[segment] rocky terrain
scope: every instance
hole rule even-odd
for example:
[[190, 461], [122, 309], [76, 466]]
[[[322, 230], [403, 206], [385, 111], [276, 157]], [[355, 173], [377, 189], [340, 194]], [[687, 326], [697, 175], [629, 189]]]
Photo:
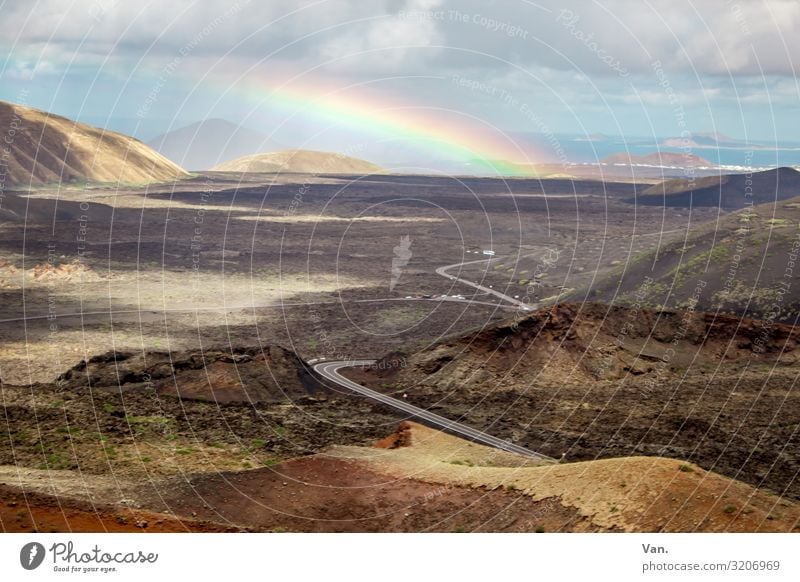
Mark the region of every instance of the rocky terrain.
[[71, 471], [36, 472], [32, 470], [0, 471], [0, 529], [7, 531], [121, 531], [424, 532], [572, 532], [609, 531], [680, 532], [731, 532], [744, 531], [789, 532], [797, 529], [800, 512], [796, 504], [702, 469], [693, 464], [659, 458], [636, 457], [579, 463], [531, 465], [529, 460], [455, 438], [410, 422], [405, 422], [374, 446], [331, 446], [318, 453], [255, 469], [217, 472], [188, 472], [136, 482], [122, 476], [89, 478]]
[[48, 470], [79, 470], [85, 474], [102, 474], [151, 476], [198, 470], [234, 470], [274, 463], [282, 459], [312, 453], [334, 443], [361, 444], [379, 438], [397, 419], [368, 401], [333, 391], [319, 383], [292, 352], [273, 345], [256, 348], [185, 353], [178, 352], [110, 353], [85, 360], [51, 382], [19, 387], [3, 383], [3, 427], [0, 442], [0, 464]]
[[[645, 206], [632, 213], [628, 200], [642, 185], [584, 180], [514, 180], [383, 175], [204, 174], [155, 188], [105, 186], [41, 188], [29, 193], [6, 193], [0, 272], [3, 395], [0, 484], [5, 482], [3, 528], [16, 531], [67, 527], [53, 514], [53, 506], [68, 509], [77, 529], [99, 527], [84, 511], [94, 504], [112, 528], [158, 531], [156, 515], [178, 518], [158, 525], [168, 529], [288, 531], [658, 531], [791, 530], [792, 500], [797, 498], [797, 404], [793, 392], [795, 332], [773, 320], [754, 321], [699, 308], [713, 282], [700, 287], [694, 275], [682, 282], [682, 302], [657, 298], [658, 281], [639, 275], [604, 305], [576, 303], [527, 314], [491, 295], [436, 273], [439, 267], [456, 264], [447, 273], [521, 296], [535, 289], [534, 301], [549, 305], [571, 290], [600, 288], [638, 253], [655, 253], [681, 241], [688, 225], [712, 228], [720, 213], [713, 206], [687, 210]], [[302, 360], [369, 358], [387, 356], [376, 369], [349, 372], [361, 382], [560, 460], [548, 485], [493, 472], [526, 463], [490, 452], [483, 457], [459, 439], [440, 443], [447, 455], [422, 447], [414, 429], [395, 431], [403, 416], [316, 380]], [[626, 471], [658, 477], [628, 502], [618, 481], [598, 505], [587, 505], [587, 494], [554, 495], [567, 481], [588, 492]], [[758, 207], [751, 210], [754, 237], [788, 231]], [[692, 490], [714, 480], [685, 519], [672, 522]], [[395, 280], [396, 246], [407, 240], [412, 255]], [[666, 491], [656, 513], [648, 513], [641, 500]], [[18, 515], [20, 500], [30, 493], [30, 515]], [[780, 215], [794, 224], [792, 200]], [[704, 252], [701, 241], [683, 254]], [[491, 247], [497, 255], [485, 259], [481, 250]], [[722, 215], [735, 222], [742, 211]]]
[[349, 377], [381, 391], [406, 394], [409, 401], [554, 457], [577, 460], [645, 455], [664, 456], [691, 461], [704, 468], [796, 499], [800, 497], [798, 445], [800, 418], [800, 401], [794, 391], [800, 333], [790, 326], [775, 324], [765, 327], [762, 321], [690, 311], [658, 311], [593, 304], [564, 304], [448, 339], [417, 353], [391, 354], [372, 369], [348, 372]]
[[272, 403], [289, 402], [316, 394], [322, 387], [311, 375], [301, 360], [292, 352], [282, 347], [268, 345], [255, 348], [238, 348], [226, 351], [210, 350], [199, 353], [147, 352], [143, 353], [111, 352], [90, 358], [60, 375], [54, 383], [60, 388], [68, 390], [89, 389], [123, 393], [149, 390], [158, 395], [174, 395], [183, 399], [200, 400], [220, 403], [243, 402], [254, 403], [267, 402]]

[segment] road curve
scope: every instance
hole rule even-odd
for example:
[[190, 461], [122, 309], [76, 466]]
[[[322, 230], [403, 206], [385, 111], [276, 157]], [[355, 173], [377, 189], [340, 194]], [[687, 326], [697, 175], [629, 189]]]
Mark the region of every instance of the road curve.
[[536, 308], [536, 305], [528, 304], [493, 289], [465, 279], [449, 274], [448, 270], [458, 267], [474, 264], [493, 261], [499, 259], [499, 257], [492, 257], [494, 258], [470, 261], [443, 266], [435, 269], [436, 273], [450, 280], [455, 280], [467, 285], [495, 296], [511, 304], [524, 311], [530, 311]]
[[313, 370], [326, 379], [357, 393], [382, 403], [424, 421], [429, 424], [466, 438], [472, 441], [537, 460], [553, 460], [546, 456], [485, 433], [463, 424], [448, 419], [426, 410], [360, 385], [344, 377], [339, 373], [340, 369], [348, 367], [364, 366], [372, 364], [376, 360], [356, 360], [354, 361], [340, 361], [322, 362], [313, 364]]

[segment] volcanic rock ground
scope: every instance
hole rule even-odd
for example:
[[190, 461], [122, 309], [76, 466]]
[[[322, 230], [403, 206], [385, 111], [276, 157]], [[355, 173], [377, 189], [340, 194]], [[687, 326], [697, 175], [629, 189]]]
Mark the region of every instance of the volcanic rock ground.
[[[22, 492], [52, 497], [30, 497], [30, 508], [62, 506], [81, 513], [91, 501], [116, 523], [118, 509], [175, 513], [175, 526], [275, 530], [573, 530], [714, 531], [791, 530], [796, 523], [792, 498], [797, 499], [797, 414], [793, 330], [720, 313], [675, 312], [691, 295], [697, 274], [684, 278], [682, 295], [665, 302], [652, 297], [629, 307], [563, 306], [511, 326], [520, 314], [435, 273], [440, 266], [469, 261], [451, 273], [521, 296], [535, 289], [533, 300], [549, 305], [569, 296], [583, 302], [598, 281], [619, 280], [621, 267], [640, 254], [656, 253], [686, 237], [686, 228], [718, 219], [718, 209], [633, 207], [626, 202], [638, 189], [630, 183], [560, 180], [451, 179], [425, 176], [270, 176], [209, 173], [150, 189], [67, 186], [6, 193], [0, 268], [0, 371], [5, 429], [0, 449], [8, 512], [2, 513], [4, 529], [39, 526], [17, 514]], [[302, 359], [380, 357], [386, 353], [405, 358], [395, 369], [354, 372], [365, 383], [561, 459], [555, 482], [497, 479], [497, 455], [472, 457], [463, 441], [440, 443], [447, 457], [417, 445], [377, 450], [374, 443], [409, 442], [407, 429], [392, 437], [402, 417], [366, 400], [316, 383]], [[616, 482], [599, 505], [586, 505], [583, 495], [540, 497], [559, 483], [589, 488], [625, 471], [613, 459], [628, 457], [632, 473], [655, 475], [644, 491], [659, 502], [653, 514], [619, 494], [631, 482]], [[392, 285], [394, 250], [403, 239], [411, 242], [412, 257]], [[698, 486], [715, 482], [683, 520], [681, 509]], [[370, 486], [362, 505], [358, 501], [348, 474]], [[497, 256], [487, 261], [480, 252], [491, 244]], [[335, 498], [323, 484], [343, 484]], [[195, 484], [211, 504], [189, 494]], [[241, 497], [225, 481], [253, 494]], [[792, 208], [777, 207], [792, 222]], [[158, 495], [187, 492], [165, 501]], [[472, 303], [450, 300], [463, 293]]]
[[799, 495], [800, 401], [796, 393], [798, 331], [791, 326], [774, 324], [765, 332], [764, 322], [697, 312], [657, 311], [592, 304], [566, 304], [447, 339], [423, 351], [406, 354], [394, 353], [373, 369], [345, 371], [350, 378], [387, 393], [404, 394], [408, 401], [559, 459], [578, 460], [620, 457], [643, 454], [689, 460], [709, 470], [797, 499]]

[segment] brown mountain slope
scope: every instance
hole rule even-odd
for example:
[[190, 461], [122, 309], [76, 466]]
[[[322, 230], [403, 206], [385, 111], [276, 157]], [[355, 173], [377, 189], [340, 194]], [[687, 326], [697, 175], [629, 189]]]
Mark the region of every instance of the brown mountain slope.
[[243, 172], [274, 172], [297, 173], [343, 174], [369, 174], [376, 173], [382, 170], [379, 166], [367, 161], [335, 153], [306, 150], [287, 150], [282, 152], [266, 153], [246, 156], [217, 165], [211, 170], [218, 171]]
[[798, 372], [800, 330], [776, 323], [688, 311], [661, 311], [596, 304], [563, 304], [525, 316], [518, 321], [510, 320], [437, 343], [428, 349], [406, 355], [400, 366], [384, 362], [372, 369], [348, 373], [353, 379], [380, 391], [405, 395], [408, 401], [556, 458], [575, 460], [641, 455], [683, 458], [715, 472], [800, 499], [800, 485], [795, 478], [800, 467], [800, 395], [793, 388]]
[[643, 305], [650, 307], [664, 306], [683, 308], [693, 305], [699, 310], [722, 312], [789, 323], [795, 322], [800, 305], [800, 286], [793, 284], [797, 272], [794, 266], [800, 244], [800, 197], [780, 202], [749, 207], [720, 216], [718, 220], [697, 225], [677, 240], [665, 243], [655, 250], [634, 255], [614, 271], [594, 283], [590, 296], [594, 300]]
[[521, 501], [531, 500], [546, 504], [528, 513], [519, 506], [518, 519], [531, 524], [541, 523], [550, 508], [569, 509], [578, 515], [569, 523], [562, 526], [561, 531], [587, 531], [672, 532], [797, 531], [800, 510], [797, 504], [681, 461], [654, 457], [630, 457], [578, 463], [530, 465], [530, 460], [472, 443], [408, 421], [401, 425], [403, 447], [381, 452], [352, 447], [335, 447], [328, 452], [331, 457], [351, 459], [374, 471], [399, 480], [411, 478], [440, 485], [448, 490], [472, 488], [488, 491], [504, 490], [516, 493]]
[[691, 181], [683, 180], [669, 180], [646, 189], [634, 199], [627, 201], [638, 204], [674, 207], [719, 207], [725, 210], [741, 209], [751, 205], [772, 203], [800, 196], [800, 172], [791, 168], [784, 167], [750, 174], [740, 174], [724, 176], [720, 179], [711, 177]]
[[100, 389], [118, 392], [153, 390], [160, 395], [175, 395], [185, 399], [201, 400], [221, 403], [242, 402], [280, 402], [307, 397], [321, 388], [295, 353], [278, 346], [263, 346], [259, 348], [239, 348], [227, 351], [208, 350], [201, 353], [181, 352], [157, 352], [137, 353], [111, 352], [83, 361], [60, 376], [55, 382], [64, 389], [78, 389], [91, 386], [95, 391]]
[[408, 357], [406, 367], [384, 362], [378, 369], [395, 370], [428, 384], [441, 381], [464, 388], [478, 388], [488, 381], [499, 381], [506, 386], [538, 381], [559, 383], [567, 379], [579, 382], [622, 379], [628, 374], [645, 374], [655, 368], [664, 353], [669, 352], [669, 368], [716, 363], [724, 356], [726, 362], [780, 362], [786, 365], [796, 363], [800, 355], [800, 329], [775, 323], [765, 335], [763, 322], [701, 312], [660, 311], [587, 303], [583, 304], [562, 304], [513, 320], [489, 326], [475, 333], [444, 341]]
[[184, 170], [134, 138], [80, 123], [35, 109], [0, 101], [0, 131], [4, 132], [6, 143], [2, 163], [6, 185], [26, 187], [50, 183], [85, 182], [107, 182], [144, 183], [173, 180], [187, 175]]
[[284, 529], [291, 531], [566, 531], [708, 532], [793, 531], [800, 517], [797, 504], [678, 460], [636, 457], [579, 463], [531, 465], [530, 459], [471, 443], [412, 422], [402, 422], [394, 439], [404, 444], [392, 449], [348, 446], [334, 446], [317, 455], [294, 459], [269, 468], [235, 473], [196, 475], [165, 488], [157, 500], [151, 493], [139, 502], [144, 507], [211, 520], [219, 520], [257, 530]]
[[[796, 503], [684, 462], [656, 457], [635, 457], [562, 464], [532, 464], [530, 459], [471, 443], [411, 422], [402, 422], [397, 432], [374, 446], [332, 446], [315, 455], [306, 455], [260, 468], [232, 470], [219, 467], [137, 479], [124, 475], [88, 475], [85, 471], [39, 470], [0, 465], [0, 506], [8, 504], [4, 522], [7, 531], [27, 531], [44, 526], [81, 531], [120, 531], [121, 515], [131, 520], [129, 529], [168, 531], [182, 527], [192, 531], [219, 531], [241, 529], [252, 531], [389, 532], [455, 531], [552, 532], [623, 531], [638, 532], [797, 532], [800, 512]], [[85, 512], [88, 506], [99, 510], [92, 520]], [[57, 504], [64, 512], [60, 520], [51, 506]], [[403, 443], [400, 447], [384, 448], [386, 441]]]

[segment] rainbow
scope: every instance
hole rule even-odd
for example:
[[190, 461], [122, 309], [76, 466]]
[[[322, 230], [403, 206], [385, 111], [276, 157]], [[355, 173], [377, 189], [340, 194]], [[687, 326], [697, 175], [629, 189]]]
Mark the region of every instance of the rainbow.
[[265, 104], [286, 110], [288, 114], [319, 120], [321, 124], [340, 124], [347, 128], [385, 138], [406, 140], [434, 156], [444, 156], [471, 163], [479, 173], [506, 176], [537, 176], [536, 163], [548, 158], [539, 145], [516, 142], [501, 131], [480, 120], [452, 110], [399, 103], [362, 87], [337, 88], [318, 83], [278, 83], [249, 78], [237, 81], [228, 87], [260, 105]]

